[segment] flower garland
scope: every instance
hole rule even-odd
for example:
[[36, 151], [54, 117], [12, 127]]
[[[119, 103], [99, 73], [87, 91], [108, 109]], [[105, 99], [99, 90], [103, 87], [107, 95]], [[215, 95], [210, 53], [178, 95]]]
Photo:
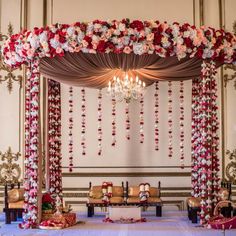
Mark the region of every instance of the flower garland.
[[69, 171], [72, 172], [73, 168], [73, 87], [69, 87], [69, 128], [68, 126], [69, 130], [69, 141], [68, 139], [69, 143]]
[[212, 108], [211, 106], [212, 112], [212, 118], [211, 116], [212, 122], [212, 136], [213, 134], [212, 141], [212, 183], [213, 205], [213, 209], [217, 203], [219, 189], [220, 189], [219, 181], [220, 179], [218, 174], [219, 172], [219, 167], [220, 167], [218, 155], [219, 148], [219, 136], [218, 138], [219, 123], [217, 113], [218, 108], [217, 103], [217, 88], [216, 79], [215, 77], [217, 72], [216, 69], [215, 62], [211, 61], [210, 68], [211, 78], [212, 76], [211, 85], [211, 89], [212, 95], [211, 93]]
[[169, 138], [168, 145], [168, 156], [171, 157], [173, 156], [173, 144], [172, 142], [173, 136], [172, 132], [173, 134], [172, 127], [173, 123], [172, 118], [172, 82], [170, 81], [168, 81], [168, 140]]
[[[217, 153], [213, 154], [213, 151], [217, 151], [211, 146], [216, 144], [215, 134], [217, 133], [213, 130], [215, 127], [214, 123], [215, 121], [216, 109], [215, 104], [215, 93], [214, 86], [212, 92], [212, 85], [215, 86], [215, 75], [216, 71], [214, 62], [202, 62], [202, 93], [201, 102], [200, 127], [200, 131], [202, 135], [200, 149], [199, 153], [201, 158], [199, 165], [201, 170], [200, 175], [200, 186], [201, 206], [201, 210], [200, 214], [201, 224], [205, 224], [210, 218], [212, 212], [212, 208], [216, 200], [214, 194], [214, 188], [213, 183], [216, 185], [215, 179], [212, 171], [218, 172], [216, 166], [213, 165], [215, 164], [217, 157], [216, 158]], [[212, 113], [212, 107], [214, 108]]]
[[38, 203], [37, 195], [38, 189], [38, 161], [39, 151], [37, 147], [39, 146], [39, 122], [38, 124], [39, 116], [39, 89], [40, 85], [39, 80], [39, 61], [34, 59], [27, 69], [27, 76], [26, 89], [27, 93], [26, 98], [26, 109], [31, 109], [26, 111], [26, 137], [30, 137], [26, 142], [26, 152], [25, 161], [26, 173], [27, 175], [24, 184], [25, 193], [24, 195], [25, 199], [24, 203], [24, 208], [23, 223], [19, 224], [20, 228], [33, 228], [37, 226]]
[[3, 44], [3, 54], [5, 63], [12, 67], [19, 67], [20, 65], [28, 62], [35, 58], [62, 56], [67, 52], [104, 53], [109, 53], [109, 52], [141, 55], [146, 54], [156, 54], [161, 57], [176, 56], [179, 60], [187, 57], [191, 58], [196, 57], [200, 59], [208, 59], [217, 60], [226, 63], [236, 63], [236, 38], [234, 34], [221, 30], [216, 30], [210, 27], [202, 26], [199, 29], [186, 23], [182, 25], [176, 22], [172, 24], [162, 23], [158, 21], [144, 21], [124, 19], [120, 21], [115, 20], [107, 21], [96, 20], [87, 23], [79, 22], [72, 24], [53, 24], [55, 25], [39, 28], [35, 27], [32, 31], [24, 30], [21, 33], [13, 35]]
[[126, 123], [126, 139], [129, 140], [130, 140], [130, 124], [129, 109], [129, 104], [127, 101], [125, 105], [126, 106], [125, 109], [126, 119], [125, 117]]
[[155, 101], [154, 109], [155, 117], [155, 134], [154, 132], [155, 136], [154, 136], [155, 138], [155, 150], [158, 151], [159, 149], [159, 127], [158, 129], [159, 121], [159, 81], [156, 81], [155, 84], [155, 95], [154, 93]]
[[112, 193], [113, 183], [111, 182], [103, 182], [102, 185], [102, 191], [103, 195], [102, 200], [105, 204], [108, 204], [110, 201], [111, 196], [112, 198]]
[[116, 99], [114, 93], [112, 96], [112, 101], [111, 99], [112, 103], [112, 146], [115, 146], [116, 144]]
[[180, 127], [180, 160], [181, 168], [184, 168], [184, 83], [181, 79], [180, 84], [180, 88], [179, 93], [180, 91], [180, 98], [179, 96], [180, 100], [179, 100], [180, 102], [180, 125], [179, 123]]
[[24, 199], [25, 197], [24, 212], [23, 217], [24, 223], [19, 226], [22, 228], [26, 228], [30, 225], [27, 225], [26, 223], [28, 216], [29, 211], [28, 210], [29, 192], [30, 188], [30, 184], [28, 176], [30, 176], [30, 168], [29, 164], [30, 150], [30, 111], [31, 103], [30, 105], [31, 96], [30, 92], [31, 86], [30, 77], [31, 79], [31, 72], [30, 67], [27, 67], [26, 77], [25, 92], [25, 140], [25, 156], [24, 165], [25, 169], [24, 174], [24, 192], [25, 190]]
[[62, 159], [61, 154], [61, 104], [60, 87], [60, 83], [52, 80], [48, 80], [48, 147], [49, 169], [49, 190], [51, 194], [55, 194], [61, 196], [62, 196], [62, 190], [61, 159]]
[[199, 78], [194, 78], [192, 81], [192, 137], [191, 135], [192, 150], [191, 155], [192, 153], [192, 165], [191, 163], [192, 169], [191, 180], [192, 186], [192, 190], [191, 195], [194, 197], [199, 197], [199, 193], [200, 189], [199, 188], [200, 170], [199, 165], [200, 159], [199, 150], [201, 138], [200, 127], [200, 122], [199, 118], [200, 110], [200, 104], [199, 99], [201, 96], [201, 83]]
[[140, 143], [143, 143], [144, 141], [144, 96], [141, 92], [140, 99], [140, 118], [139, 120], [140, 128], [139, 132], [140, 136]]
[[102, 120], [102, 91], [100, 88], [98, 91], [98, 155], [100, 156], [102, 152], [102, 124], [101, 126]]
[[140, 203], [145, 203], [147, 202], [149, 197], [150, 197], [150, 184], [148, 183], [141, 183], [139, 186], [139, 191], [140, 189], [139, 193], [139, 197]]
[[85, 152], [86, 147], [85, 143], [86, 137], [85, 139], [86, 127], [86, 112], [85, 101], [86, 103], [85, 94], [85, 90], [83, 87], [81, 90], [82, 99], [81, 106], [81, 141], [82, 151], [82, 155], [86, 155], [86, 150]]

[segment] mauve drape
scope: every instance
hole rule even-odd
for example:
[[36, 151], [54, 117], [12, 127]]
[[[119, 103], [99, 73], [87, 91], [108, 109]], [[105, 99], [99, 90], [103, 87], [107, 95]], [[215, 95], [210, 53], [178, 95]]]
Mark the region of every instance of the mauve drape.
[[66, 53], [64, 57], [46, 58], [41, 59], [40, 68], [40, 72], [46, 77], [64, 83], [75, 86], [91, 87], [96, 88], [102, 88], [107, 86], [108, 82], [112, 79], [114, 75], [122, 77], [125, 70], [133, 76], [137, 75], [148, 85], [152, 84], [155, 80], [184, 80], [191, 79], [200, 75], [201, 71], [201, 60], [194, 58], [184, 58], [179, 61], [176, 57], [160, 58], [157, 54], [145, 55], [125, 54], [103, 53], [92, 54], [79, 52], [80, 53]]

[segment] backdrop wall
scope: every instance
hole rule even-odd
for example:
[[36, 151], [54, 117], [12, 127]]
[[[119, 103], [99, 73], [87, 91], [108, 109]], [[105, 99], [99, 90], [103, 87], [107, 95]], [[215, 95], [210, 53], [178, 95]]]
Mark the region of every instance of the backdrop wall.
[[[174, 156], [170, 159], [167, 154], [167, 85], [164, 81], [160, 86], [160, 151], [156, 152], [154, 148], [154, 86], [148, 88], [145, 97], [145, 140], [143, 146], [138, 143], [139, 102], [132, 102], [130, 106], [131, 126], [131, 141], [125, 141], [125, 107], [123, 103], [117, 104], [117, 147], [111, 147], [111, 103], [104, 90], [102, 103], [103, 115], [103, 156], [97, 157], [97, 91], [92, 89], [86, 89], [87, 116], [86, 120], [87, 132], [86, 136], [87, 156], [81, 156], [80, 137], [80, 120], [81, 92], [79, 87], [74, 89], [74, 143], [75, 149], [74, 164], [80, 168], [75, 168], [73, 173], [69, 173], [67, 168], [63, 168], [63, 184], [65, 195], [65, 201], [79, 207], [86, 199], [88, 181], [99, 184], [104, 180], [111, 180], [116, 183], [127, 180], [131, 183], [149, 182], [154, 186], [160, 179], [163, 187], [163, 198], [170, 204], [182, 206], [184, 199], [190, 194], [190, 168], [179, 169], [179, 139], [178, 120], [179, 116], [178, 95], [178, 83], [174, 84], [173, 104], [174, 134]], [[127, 1], [123, 0], [118, 1], [104, 0], [98, 1], [70, 0], [66, 1], [60, 0], [2, 0], [0, 4], [1, 11], [0, 18], [0, 32], [7, 34], [7, 26], [10, 21], [13, 25], [15, 33], [22, 27], [31, 28], [57, 22], [62, 23], [70, 23], [76, 21], [89, 21], [95, 19], [119, 19], [127, 17], [131, 19], [155, 19], [171, 22], [177, 21], [181, 23], [187, 22], [199, 26], [202, 21], [207, 25], [218, 28], [222, 22], [227, 30], [232, 31], [232, 24], [235, 19], [234, 11], [236, 4], [234, 0], [217, 1], [213, 0], [181, 0], [177, 1], [169, 0], [131, 0]], [[19, 86], [17, 82], [13, 82], [13, 91], [9, 95], [5, 81], [0, 86], [0, 151], [5, 152], [10, 145], [14, 152], [22, 151], [22, 116], [23, 102], [19, 99], [25, 90], [21, 89], [19, 95]], [[221, 96], [224, 95], [225, 141], [224, 146], [231, 151], [236, 148], [236, 123], [234, 117], [236, 116], [235, 101], [236, 91], [233, 86], [234, 81], [230, 81], [225, 88], [221, 87], [224, 74], [233, 74], [231, 70], [219, 71], [218, 75], [219, 93], [219, 106], [222, 107]], [[185, 164], [189, 167], [191, 159], [190, 147], [191, 117], [191, 81], [186, 81], [185, 86]], [[62, 84], [62, 144], [63, 166], [68, 166], [68, 86]], [[223, 171], [230, 160], [225, 156], [223, 163]], [[24, 70], [14, 71], [14, 75], [24, 75]], [[21, 157], [18, 162], [23, 171], [23, 158]], [[0, 72], [3, 77], [8, 73], [2, 69]], [[45, 112], [42, 108], [42, 118]], [[130, 168], [135, 166], [143, 168]]]

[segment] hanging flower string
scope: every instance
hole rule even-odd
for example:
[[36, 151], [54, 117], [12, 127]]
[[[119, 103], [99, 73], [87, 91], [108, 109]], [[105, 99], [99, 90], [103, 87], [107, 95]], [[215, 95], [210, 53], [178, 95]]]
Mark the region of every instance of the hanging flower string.
[[201, 97], [201, 87], [200, 78], [194, 78], [192, 82], [192, 136], [191, 140], [192, 146], [192, 166], [191, 164], [192, 170], [191, 178], [192, 186], [192, 191], [191, 193], [192, 197], [199, 197], [199, 193], [200, 189], [199, 187], [200, 173], [199, 163], [201, 158], [198, 151], [200, 144], [201, 138], [199, 117], [200, 107], [199, 97]]
[[180, 101], [179, 99], [180, 105], [180, 125], [179, 123], [180, 127], [180, 162], [181, 168], [184, 168], [184, 82], [182, 81], [180, 81]]
[[25, 197], [24, 212], [23, 217], [24, 223], [19, 226], [22, 228], [28, 228], [30, 227], [29, 224], [26, 224], [27, 217], [29, 214], [28, 208], [30, 184], [29, 180], [30, 172], [29, 160], [30, 154], [30, 111], [31, 103], [30, 105], [31, 97], [30, 93], [31, 87], [30, 79], [31, 75], [30, 67], [27, 68], [26, 76], [27, 76], [25, 88], [26, 91], [25, 96], [25, 156], [24, 165], [25, 169], [24, 174], [24, 192], [25, 190], [24, 199]]
[[100, 156], [102, 152], [102, 91], [100, 88], [98, 91], [98, 155]]
[[201, 139], [200, 150], [200, 154], [201, 160], [200, 158], [199, 168], [201, 169], [200, 176], [200, 191], [201, 203], [200, 220], [201, 224], [205, 224], [209, 219], [211, 215], [212, 209], [212, 201], [213, 197], [212, 190], [213, 186], [212, 185], [213, 181], [212, 180], [213, 162], [212, 157], [213, 152], [212, 151], [213, 138], [212, 131], [212, 115], [211, 111], [212, 103], [212, 93], [211, 89], [212, 81], [214, 77], [211, 70], [211, 63], [207, 62], [203, 62], [202, 65], [201, 75], [202, 83], [202, 93], [200, 107], [201, 105], [201, 113], [199, 114], [200, 118], [200, 131], [202, 136]]
[[62, 196], [61, 165], [61, 158], [62, 160], [61, 153], [61, 102], [60, 87], [60, 83], [52, 80], [48, 80], [48, 147], [49, 169], [49, 190], [51, 194], [55, 194], [61, 196]]
[[85, 94], [85, 90], [83, 87], [81, 90], [82, 101], [81, 104], [81, 141], [82, 151], [82, 155], [86, 155], [86, 147], [85, 143], [86, 139], [85, 137], [86, 129], [86, 110], [85, 101], [86, 103]]
[[37, 197], [38, 187], [38, 165], [39, 152], [38, 148], [39, 142], [39, 117], [39, 89], [40, 85], [39, 80], [39, 61], [35, 59], [30, 65], [27, 70], [26, 94], [26, 109], [31, 109], [26, 111], [26, 129], [27, 135], [30, 139], [25, 143], [26, 147], [25, 165], [26, 169], [26, 173], [24, 185], [25, 192], [24, 196], [25, 198], [24, 203], [24, 207], [23, 222], [18, 226], [21, 228], [32, 228], [36, 227], [37, 223], [38, 205]]
[[116, 144], [116, 100], [114, 95], [112, 95], [112, 146], [115, 146]]
[[219, 123], [217, 113], [218, 108], [217, 103], [217, 88], [216, 79], [215, 77], [217, 72], [215, 62], [211, 61], [211, 65], [210, 65], [212, 81], [211, 82], [211, 89], [212, 95], [211, 93], [212, 109], [212, 118], [211, 116], [212, 122], [212, 134], [213, 138], [212, 143], [212, 179], [213, 177], [212, 184], [213, 204], [213, 208], [214, 208], [217, 202], [218, 195], [219, 189], [219, 181], [220, 179], [218, 174], [219, 172], [219, 167], [220, 167], [218, 155], [219, 148], [219, 135], [218, 137]]
[[140, 135], [140, 143], [143, 143], [144, 141], [144, 96], [141, 92], [140, 103], [140, 123], [139, 121], [140, 125], [140, 131], [139, 129]]
[[154, 110], [155, 116], [155, 137], [154, 135], [155, 139], [155, 150], [158, 151], [159, 149], [159, 126], [158, 128], [159, 122], [159, 81], [156, 81], [155, 84], [155, 95], [154, 93], [155, 101], [155, 106]]
[[125, 117], [126, 123], [126, 139], [129, 140], [130, 140], [130, 123], [129, 108], [129, 104], [127, 101], [125, 105], [126, 106], [125, 109], [126, 119]]
[[69, 130], [69, 171], [72, 172], [73, 168], [73, 87], [69, 87], [69, 128], [68, 126]]
[[173, 156], [173, 142], [172, 144], [173, 139], [173, 135], [172, 132], [173, 134], [172, 127], [173, 123], [172, 118], [172, 82], [170, 81], [168, 81], [168, 156], [171, 157]]

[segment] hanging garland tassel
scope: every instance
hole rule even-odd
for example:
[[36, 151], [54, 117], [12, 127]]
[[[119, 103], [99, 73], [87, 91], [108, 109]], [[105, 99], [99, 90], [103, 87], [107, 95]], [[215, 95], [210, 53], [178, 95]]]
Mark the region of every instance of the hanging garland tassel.
[[125, 115], [126, 113], [126, 139], [129, 140], [130, 140], [130, 124], [129, 109], [129, 104], [130, 103], [126, 102]]
[[181, 168], [184, 168], [184, 82], [182, 81], [180, 81], [180, 162]]
[[155, 114], [155, 150], [158, 151], [159, 149], [159, 130], [158, 126], [159, 122], [159, 97], [158, 93], [159, 89], [159, 81], [156, 81], [155, 84], [155, 95], [154, 93], [155, 101], [155, 106], [154, 110]]
[[72, 172], [73, 168], [73, 87], [70, 87], [69, 90], [69, 171]]
[[86, 112], [85, 101], [86, 103], [85, 96], [85, 90], [83, 87], [81, 90], [82, 99], [81, 106], [81, 113], [82, 111], [81, 116], [81, 141], [82, 151], [82, 155], [86, 155], [86, 150], [85, 152], [86, 147], [85, 142], [86, 138], [85, 140], [86, 126]]
[[173, 136], [172, 132], [173, 134], [172, 127], [173, 123], [172, 118], [172, 82], [170, 81], [168, 81], [168, 135], [169, 139], [168, 148], [168, 156], [171, 157], [173, 156], [173, 146], [172, 142]]
[[220, 165], [219, 162], [218, 154], [219, 148], [219, 136], [218, 138], [219, 123], [217, 113], [218, 108], [217, 103], [217, 88], [216, 79], [215, 77], [217, 72], [216, 69], [215, 62], [211, 61], [211, 66], [210, 64], [212, 80], [211, 81], [211, 89], [212, 95], [211, 93], [212, 109], [212, 118], [211, 116], [212, 122], [212, 134], [213, 138], [212, 143], [212, 184], [213, 204], [213, 210], [217, 202], [219, 187], [219, 181], [220, 179], [218, 174]]
[[140, 132], [139, 130], [140, 134], [140, 143], [143, 143], [144, 141], [144, 97], [142, 93], [141, 92], [140, 103]]
[[194, 78], [192, 81], [192, 134], [191, 139], [192, 149], [191, 156], [192, 154], [191, 175], [192, 191], [191, 193], [192, 197], [199, 197], [200, 191], [199, 185], [200, 177], [200, 173], [201, 169], [199, 167], [200, 160], [201, 158], [198, 151], [201, 141], [200, 136], [201, 138], [200, 129], [200, 122], [199, 118], [200, 106], [199, 98], [201, 97], [201, 85], [200, 78]]
[[116, 100], [114, 95], [112, 95], [112, 146], [115, 146], [116, 144]]
[[61, 196], [62, 196], [61, 167], [61, 102], [60, 87], [60, 83], [52, 80], [48, 80], [48, 147], [49, 169], [49, 190], [51, 194], [55, 194]]
[[40, 145], [39, 138], [40, 129], [39, 124], [39, 109], [40, 111], [39, 103], [40, 99], [39, 96], [40, 86], [39, 77], [40, 79], [39, 70], [39, 60], [35, 60], [28, 66], [27, 70], [26, 93], [26, 119], [25, 130], [26, 132], [25, 137], [29, 140], [26, 140], [25, 145], [25, 150], [26, 154], [24, 163], [26, 168], [25, 172], [24, 191], [25, 189], [24, 198], [24, 207], [23, 222], [19, 224], [20, 228], [34, 228], [37, 226], [38, 204], [37, 205], [38, 196], [37, 195], [39, 183], [38, 182], [38, 162], [39, 154], [38, 150]]
[[102, 151], [102, 128], [101, 124], [102, 120], [102, 92], [100, 88], [98, 91], [98, 155], [101, 155]]

